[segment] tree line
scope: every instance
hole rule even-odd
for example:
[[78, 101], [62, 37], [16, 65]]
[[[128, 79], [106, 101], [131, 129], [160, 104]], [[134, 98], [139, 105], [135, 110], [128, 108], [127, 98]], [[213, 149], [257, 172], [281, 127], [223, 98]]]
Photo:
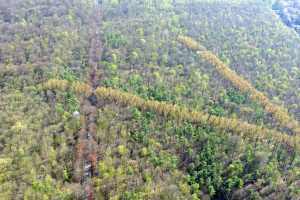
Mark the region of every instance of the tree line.
[[284, 107], [275, 104], [270, 101], [268, 97], [251, 85], [251, 83], [240, 76], [237, 73], [230, 69], [230, 67], [223, 62], [214, 54], [210, 51], [204, 50], [204, 47], [199, 44], [191, 38], [184, 36], [179, 36], [178, 41], [182, 43], [190, 49], [196, 51], [199, 56], [214, 66], [219, 73], [225, 78], [230, 81], [233, 85], [241, 91], [249, 94], [250, 99], [258, 103], [263, 106], [266, 112], [271, 113], [274, 118], [276, 119], [280, 126], [288, 128], [293, 131], [294, 134], [300, 134], [300, 129], [297, 121], [286, 111]]
[[183, 120], [195, 123], [198, 123], [211, 126], [225, 132], [229, 131], [239, 135], [254, 139], [254, 140], [259, 139], [267, 141], [272, 140], [275, 144], [277, 142], [286, 144], [292, 147], [299, 148], [299, 144], [300, 140], [299, 136], [289, 136], [275, 130], [265, 128], [232, 118], [228, 118], [215, 116], [207, 114], [203, 112], [189, 111], [191, 110], [185, 107], [181, 107], [169, 103], [152, 100], [145, 100], [135, 95], [110, 88], [98, 87], [95, 92], [98, 98], [102, 98], [106, 99], [127, 105], [133, 106], [139, 108], [143, 110], [151, 110], [166, 117], [170, 117], [179, 120]]

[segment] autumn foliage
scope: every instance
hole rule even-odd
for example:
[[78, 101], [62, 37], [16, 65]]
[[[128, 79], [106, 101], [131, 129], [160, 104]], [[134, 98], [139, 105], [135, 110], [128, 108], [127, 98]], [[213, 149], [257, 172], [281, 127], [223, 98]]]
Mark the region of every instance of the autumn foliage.
[[[259, 91], [251, 85], [252, 84], [240, 76], [232, 70], [214, 54], [210, 51], [204, 50], [206, 51], [197, 51], [198, 55], [214, 66], [219, 73], [241, 91], [249, 94], [250, 99], [258, 103], [263, 106], [266, 112], [271, 113], [273, 117], [277, 120], [281, 127], [285, 127], [290, 129], [296, 134], [300, 134], [300, 129], [297, 121], [291, 117], [285, 109], [281, 106], [274, 104], [270, 101], [266, 95]], [[200, 50], [199, 47], [201, 45], [197, 45], [196, 46], [197, 42], [191, 38], [187, 37], [180, 36], [178, 40], [189, 48], [193, 50]]]
[[69, 82], [67, 80], [53, 79], [49, 79], [45, 84], [44, 82], [43, 88], [46, 89], [53, 90], [57, 89], [58, 90], [62, 90], [64, 91], [68, 89], [69, 87]]
[[220, 130], [223, 132], [227, 132], [229, 131], [242, 136], [253, 139], [259, 139], [265, 141], [271, 140], [275, 142], [284, 143], [290, 146], [294, 147], [295, 145], [298, 149], [300, 140], [299, 136], [289, 136], [278, 131], [265, 128], [236, 119], [232, 118], [219, 117], [210, 115], [202, 112], [191, 111], [187, 108], [174, 105], [165, 102], [161, 102], [152, 100], [145, 100], [139, 97], [132, 94], [109, 88], [98, 87], [95, 92], [98, 98], [102, 98], [123, 104], [137, 107], [143, 110], [152, 110], [166, 117], [170, 117], [177, 120], [185, 120], [194, 123], [198, 123], [211, 126]]
[[72, 91], [79, 96], [83, 95], [83, 96], [87, 97], [91, 95], [92, 94], [92, 90], [91, 86], [85, 83], [79, 82], [73, 82], [73, 83], [66, 80], [54, 79], [50, 79], [45, 83], [44, 83], [42, 88], [46, 90], [56, 90], [65, 91], [69, 90]]
[[92, 87], [89, 85], [84, 83], [78, 82], [76, 82], [72, 84], [72, 89], [75, 93], [79, 95], [90, 96], [92, 93]]
[[178, 39], [178, 41], [186, 45], [189, 49], [194, 50], [199, 50], [201, 47], [201, 45], [191, 38], [186, 36], [179, 36]]

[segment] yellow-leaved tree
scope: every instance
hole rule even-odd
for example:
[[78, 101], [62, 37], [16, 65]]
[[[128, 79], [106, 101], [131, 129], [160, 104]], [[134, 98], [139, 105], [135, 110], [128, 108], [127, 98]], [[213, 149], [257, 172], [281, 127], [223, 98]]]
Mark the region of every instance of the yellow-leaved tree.
[[153, 100], [146, 100], [142, 98], [132, 94], [114, 89], [110, 88], [98, 87], [95, 92], [97, 98], [107, 99], [107, 100], [116, 102], [120, 104], [136, 107], [142, 110], [151, 110], [165, 117], [169, 117], [178, 120], [183, 120], [204, 125], [208, 125], [213, 127], [222, 131], [222, 132], [229, 131], [244, 137], [250, 138], [255, 140], [259, 139], [263, 141], [272, 141], [275, 143], [283, 143], [288, 145], [292, 147], [299, 148], [299, 144], [300, 140], [299, 136], [291, 136], [272, 129], [263, 128], [263, 127], [248, 123], [237, 119], [213, 116], [203, 112], [190, 111], [188, 108], [175, 105], [164, 102], [161, 102]]
[[298, 123], [293, 117], [289, 115], [288, 111], [283, 107], [279, 105], [275, 104], [270, 101], [268, 97], [251, 85], [251, 83], [239, 75], [234, 71], [230, 69], [230, 67], [220, 60], [215, 54], [210, 51], [206, 50], [197, 42], [191, 38], [186, 36], [179, 36], [178, 41], [182, 43], [190, 49], [197, 51], [198, 55], [209, 63], [213, 65], [216, 69], [224, 78], [228, 80], [237, 88], [242, 92], [249, 93], [250, 99], [262, 105], [266, 112], [270, 113], [277, 121], [280, 126], [284, 128], [288, 128], [296, 134], [300, 134], [300, 128]]

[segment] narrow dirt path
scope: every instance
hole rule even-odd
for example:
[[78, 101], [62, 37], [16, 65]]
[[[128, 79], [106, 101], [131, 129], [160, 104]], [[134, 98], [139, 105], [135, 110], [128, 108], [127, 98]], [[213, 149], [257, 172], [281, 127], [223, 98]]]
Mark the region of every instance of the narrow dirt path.
[[90, 22], [89, 38], [90, 42], [88, 63], [90, 70], [88, 80], [88, 84], [93, 88], [92, 94], [88, 97], [82, 98], [80, 111], [82, 116], [82, 128], [78, 134], [75, 157], [74, 168], [74, 181], [80, 183], [84, 191], [84, 195], [83, 200], [91, 200], [95, 199], [92, 185], [91, 181], [93, 176], [97, 176], [97, 152], [98, 146], [96, 140], [96, 123], [97, 109], [96, 105], [97, 101], [94, 91], [98, 87], [100, 78], [100, 62], [102, 54], [102, 45], [100, 31], [102, 19], [102, 12], [101, 8], [98, 4], [94, 9], [93, 13], [90, 17]]

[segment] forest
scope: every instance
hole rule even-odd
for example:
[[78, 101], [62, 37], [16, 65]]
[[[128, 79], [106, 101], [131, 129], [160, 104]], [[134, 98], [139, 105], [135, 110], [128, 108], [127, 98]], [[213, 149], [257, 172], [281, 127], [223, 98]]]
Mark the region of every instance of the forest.
[[300, 35], [297, 28], [300, 17], [299, 0], [92, 0], [0, 0], [0, 200], [300, 200]]

